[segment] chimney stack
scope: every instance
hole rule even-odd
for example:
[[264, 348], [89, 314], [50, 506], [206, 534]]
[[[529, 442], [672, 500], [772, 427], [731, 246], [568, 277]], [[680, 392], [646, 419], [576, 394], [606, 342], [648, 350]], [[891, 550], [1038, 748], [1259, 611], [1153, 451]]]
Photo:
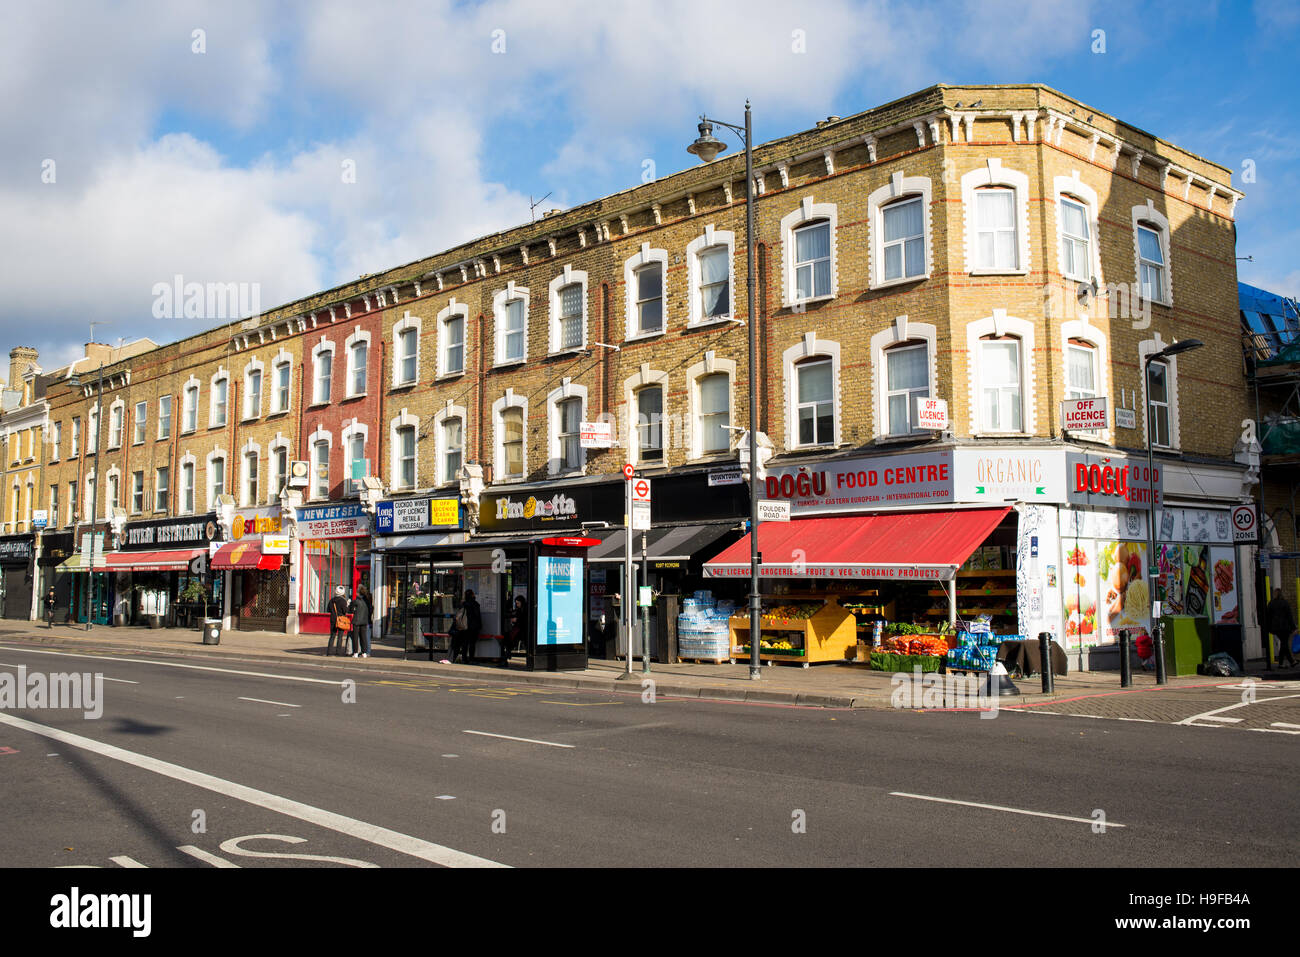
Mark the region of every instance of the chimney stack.
[[102, 343], [87, 343], [85, 346], [85, 356], [96, 365], [102, 363], [107, 365], [111, 363], [114, 350], [110, 345]]
[[9, 383], [11, 388], [20, 389], [24, 374], [32, 367], [37, 365], [39, 354], [37, 349], [30, 347], [16, 347], [10, 351]]

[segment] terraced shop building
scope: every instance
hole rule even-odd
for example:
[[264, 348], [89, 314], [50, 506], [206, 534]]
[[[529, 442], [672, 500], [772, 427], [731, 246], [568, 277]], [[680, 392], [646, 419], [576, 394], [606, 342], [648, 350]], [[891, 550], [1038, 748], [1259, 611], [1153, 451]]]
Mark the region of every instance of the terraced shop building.
[[[744, 157], [734, 154], [323, 292], [221, 330], [223, 361], [239, 376], [262, 351], [287, 350], [302, 421], [276, 426], [311, 478], [300, 494], [313, 522], [352, 521], [291, 560], [319, 560], [315, 581], [370, 580], [384, 615], [400, 615], [420, 575], [463, 570], [476, 543], [622, 520], [620, 467], [628, 461], [657, 482], [651, 553], [670, 527], [718, 531], [691, 555], [662, 556], [662, 584], [687, 590], [745, 512], [744, 496], [708, 477], [738, 467], [735, 427], [745, 424], [751, 392], [772, 447], [770, 496], [791, 499], [800, 513], [851, 521], [906, 509], [933, 514], [976, 507], [1001, 513], [986, 534], [1003, 562], [1037, 545], [1038, 578], [1019, 578], [999, 611], [1004, 628], [1056, 631], [1077, 654], [1110, 638], [1096, 608], [1109, 598], [1094, 571], [1067, 596], [1065, 556], [1147, 538], [1145, 473], [1124, 472], [1126, 496], [1102, 479], [1117, 464], [1138, 468], [1150, 432], [1174, 541], [1195, 535], [1214, 547], [1220, 517], [1252, 491], [1236, 446], [1249, 411], [1239, 352], [1233, 214], [1239, 199], [1228, 170], [1042, 85], [938, 87], [756, 147], [756, 315], [747, 315]], [[406, 501], [456, 499], [464, 506], [455, 525], [420, 521], [373, 544], [374, 523]], [[1062, 401], [1105, 398], [1104, 427], [1065, 433]], [[879, 498], [832, 484], [872, 473], [904, 476], [905, 486]], [[914, 400], [925, 396], [947, 402], [948, 428], [919, 432]], [[584, 447], [580, 422], [612, 422], [615, 448]], [[1154, 364], [1147, 391], [1143, 360], [1190, 336], [1204, 345]], [[286, 626], [309, 622], [301, 575]], [[1250, 570], [1234, 565], [1234, 593], [1248, 603]], [[799, 478], [825, 475], [826, 494], [803, 493]], [[747, 322], [759, 331], [757, 366], [748, 365]], [[1079, 466], [1098, 477], [1095, 491], [1073, 485]], [[533, 501], [530, 518], [511, 518], [510, 505]], [[260, 458], [262, 489], [281, 488]], [[527, 584], [511, 578], [496, 603]]]

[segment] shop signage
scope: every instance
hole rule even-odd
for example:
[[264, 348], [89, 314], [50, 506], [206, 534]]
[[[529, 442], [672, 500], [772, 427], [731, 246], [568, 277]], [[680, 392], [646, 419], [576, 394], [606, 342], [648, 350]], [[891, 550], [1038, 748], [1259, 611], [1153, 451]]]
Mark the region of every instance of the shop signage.
[[125, 532], [125, 540], [121, 546], [126, 549], [157, 549], [161, 547], [201, 547], [218, 538], [218, 527], [214, 521], [203, 519], [180, 519], [127, 525]]
[[49, 515], [48, 510], [42, 509], [35, 509], [32, 513], [32, 524], [35, 529], [42, 530], [48, 527], [49, 519]]
[[311, 539], [329, 539], [359, 537], [369, 534], [369, 521], [361, 503], [348, 503], [350, 504], [302, 508], [297, 510], [298, 537], [302, 540]]
[[786, 522], [790, 521], [791, 510], [789, 501], [777, 500], [758, 500], [757, 505], [757, 517], [760, 522]]
[[1149, 471], [1146, 460], [1122, 456], [1072, 452], [1067, 452], [1067, 487], [1066, 501], [1072, 504], [1120, 507], [1127, 505], [1149, 506], [1154, 484], [1155, 505], [1161, 504], [1163, 496], [1162, 468], [1158, 465]]
[[263, 554], [274, 555], [288, 555], [290, 552], [290, 540], [288, 536], [270, 535], [264, 535], [262, 541], [262, 550]]
[[917, 430], [936, 431], [943, 431], [949, 427], [948, 410], [946, 400], [935, 398], [917, 396], [916, 401], [915, 420]]
[[1254, 505], [1242, 505], [1234, 508], [1232, 512], [1233, 542], [1253, 544], [1257, 539], [1256, 520], [1256, 510]]
[[957, 449], [953, 451], [956, 497], [958, 501], [1014, 501], [1060, 503], [1066, 501], [1066, 453], [1064, 449], [1005, 449]]
[[580, 422], [580, 444], [581, 448], [600, 449], [607, 449], [613, 447], [613, 422]]
[[708, 474], [708, 486], [713, 487], [743, 484], [744, 478], [742, 470], [738, 469], [727, 469], [710, 471]]
[[32, 553], [32, 541], [28, 539], [13, 539], [9, 540], [0, 540], [0, 562], [14, 562], [30, 560]]
[[556, 484], [536, 489], [512, 491], [507, 494], [485, 493], [480, 497], [479, 531], [494, 531], [544, 529], [556, 526], [576, 526], [585, 521], [605, 521], [621, 525], [625, 522], [627, 485], [621, 481], [591, 485]]
[[231, 534], [232, 540], [237, 541], [247, 536], [254, 536], [277, 535], [283, 533], [282, 514], [278, 508], [259, 510], [255, 513], [242, 513], [236, 516], [231, 525]]
[[380, 502], [376, 509], [376, 533], [381, 535], [398, 534], [421, 531], [432, 527], [459, 527], [459, 500], [447, 498], [420, 498]]
[[1062, 428], [1067, 431], [1093, 432], [1107, 429], [1107, 401], [1105, 397], [1095, 397], [1093, 398], [1069, 399], [1062, 401]]
[[1136, 429], [1136, 412], [1132, 409], [1117, 408], [1115, 411], [1115, 424], [1117, 428], [1130, 429]]
[[431, 527], [460, 527], [460, 503], [458, 498], [432, 498], [429, 504], [429, 523]]
[[766, 499], [789, 500], [794, 515], [843, 512], [890, 505], [907, 505], [953, 502], [954, 493], [953, 453], [950, 449], [942, 451], [847, 459], [805, 465], [769, 468], [765, 486]]
[[[773, 564], [763, 563], [760, 567], [760, 578], [806, 578], [871, 579], [906, 581], [926, 581], [945, 580], [951, 578], [955, 571], [953, 566], [842, 565], [838, 564]], [[704, 577], [721, 578], [750, 578], [750, 568], [749, 564], [720, 566], [705, 564]]]

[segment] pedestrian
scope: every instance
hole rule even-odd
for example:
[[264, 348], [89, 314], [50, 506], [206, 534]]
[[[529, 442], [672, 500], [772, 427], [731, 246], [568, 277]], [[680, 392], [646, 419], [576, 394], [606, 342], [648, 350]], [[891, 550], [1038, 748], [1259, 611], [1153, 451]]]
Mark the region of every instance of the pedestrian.
[[509, 659], [513, 653], [525, 639], [528, 618], [527, 601], [523, 595], [516, 595], [507, 629], [502, 644], [502, 656], [498, 663], [498, 667], [508, 667]]
[[1267, 607], [1267, 616], [1268, 628], [1279, 644], [1276, 662], [1280, 668], [1285, 658], [1288, 667], [1296, 667], [1296, 662], [1291, 647], [1292, 637], [1296, 630], [1295, 616], [1281, 589], [1275, 587], [1272, 600]]
[[51, 585], [44, 600], [46, 611], [47, 627], [51, 629], [53, 628], [55, 613], [55, 607], [57, 603], [55, 588]]
[[351, 629], [348, 612], [349, 606], [344, 586], [340, 585], [336, 587], [334, 595], [327, 604], [327, 610], [330, 616], [330, 635], [326, 656], [335, 655], [342, 656], [346, 655], [345, 636]]
[[473, 590], [466, 589], [461, 607], [457, 614], [453, 630], [453, 662], [458, 660], [467, 664], [474, 656], [476, 642], [482, 627], [481, 612]]
[[356, 594], [350, 606], [352, 618], [352, 657], [368, 658], [370, 654], [370, 633], [372, 614], [372, 600], [367, 588], [363, 584], [358, 586]]

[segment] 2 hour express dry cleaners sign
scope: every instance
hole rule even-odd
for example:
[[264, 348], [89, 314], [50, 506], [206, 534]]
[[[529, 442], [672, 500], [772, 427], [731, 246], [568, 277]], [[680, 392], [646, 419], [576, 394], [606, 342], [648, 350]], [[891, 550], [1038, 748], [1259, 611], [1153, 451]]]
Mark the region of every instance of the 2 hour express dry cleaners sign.
[[1162, 469], [1157, 464], [1149, 473], [1146, 459], [1071, 452], [1067, 456], [1067, 502], [1071, 504], [1122, 507], [1129, 505], [1149, 505], [1153, 491], [1156, 504], [1161, 504], [1163, 496]]
[[792, 514], [814, 514], [885, 505], [952, 503], [954, 489], [952, 451], [839, 460], [825, 463], [769, 469], [764, 495], [767, 499], [790, 501]]

